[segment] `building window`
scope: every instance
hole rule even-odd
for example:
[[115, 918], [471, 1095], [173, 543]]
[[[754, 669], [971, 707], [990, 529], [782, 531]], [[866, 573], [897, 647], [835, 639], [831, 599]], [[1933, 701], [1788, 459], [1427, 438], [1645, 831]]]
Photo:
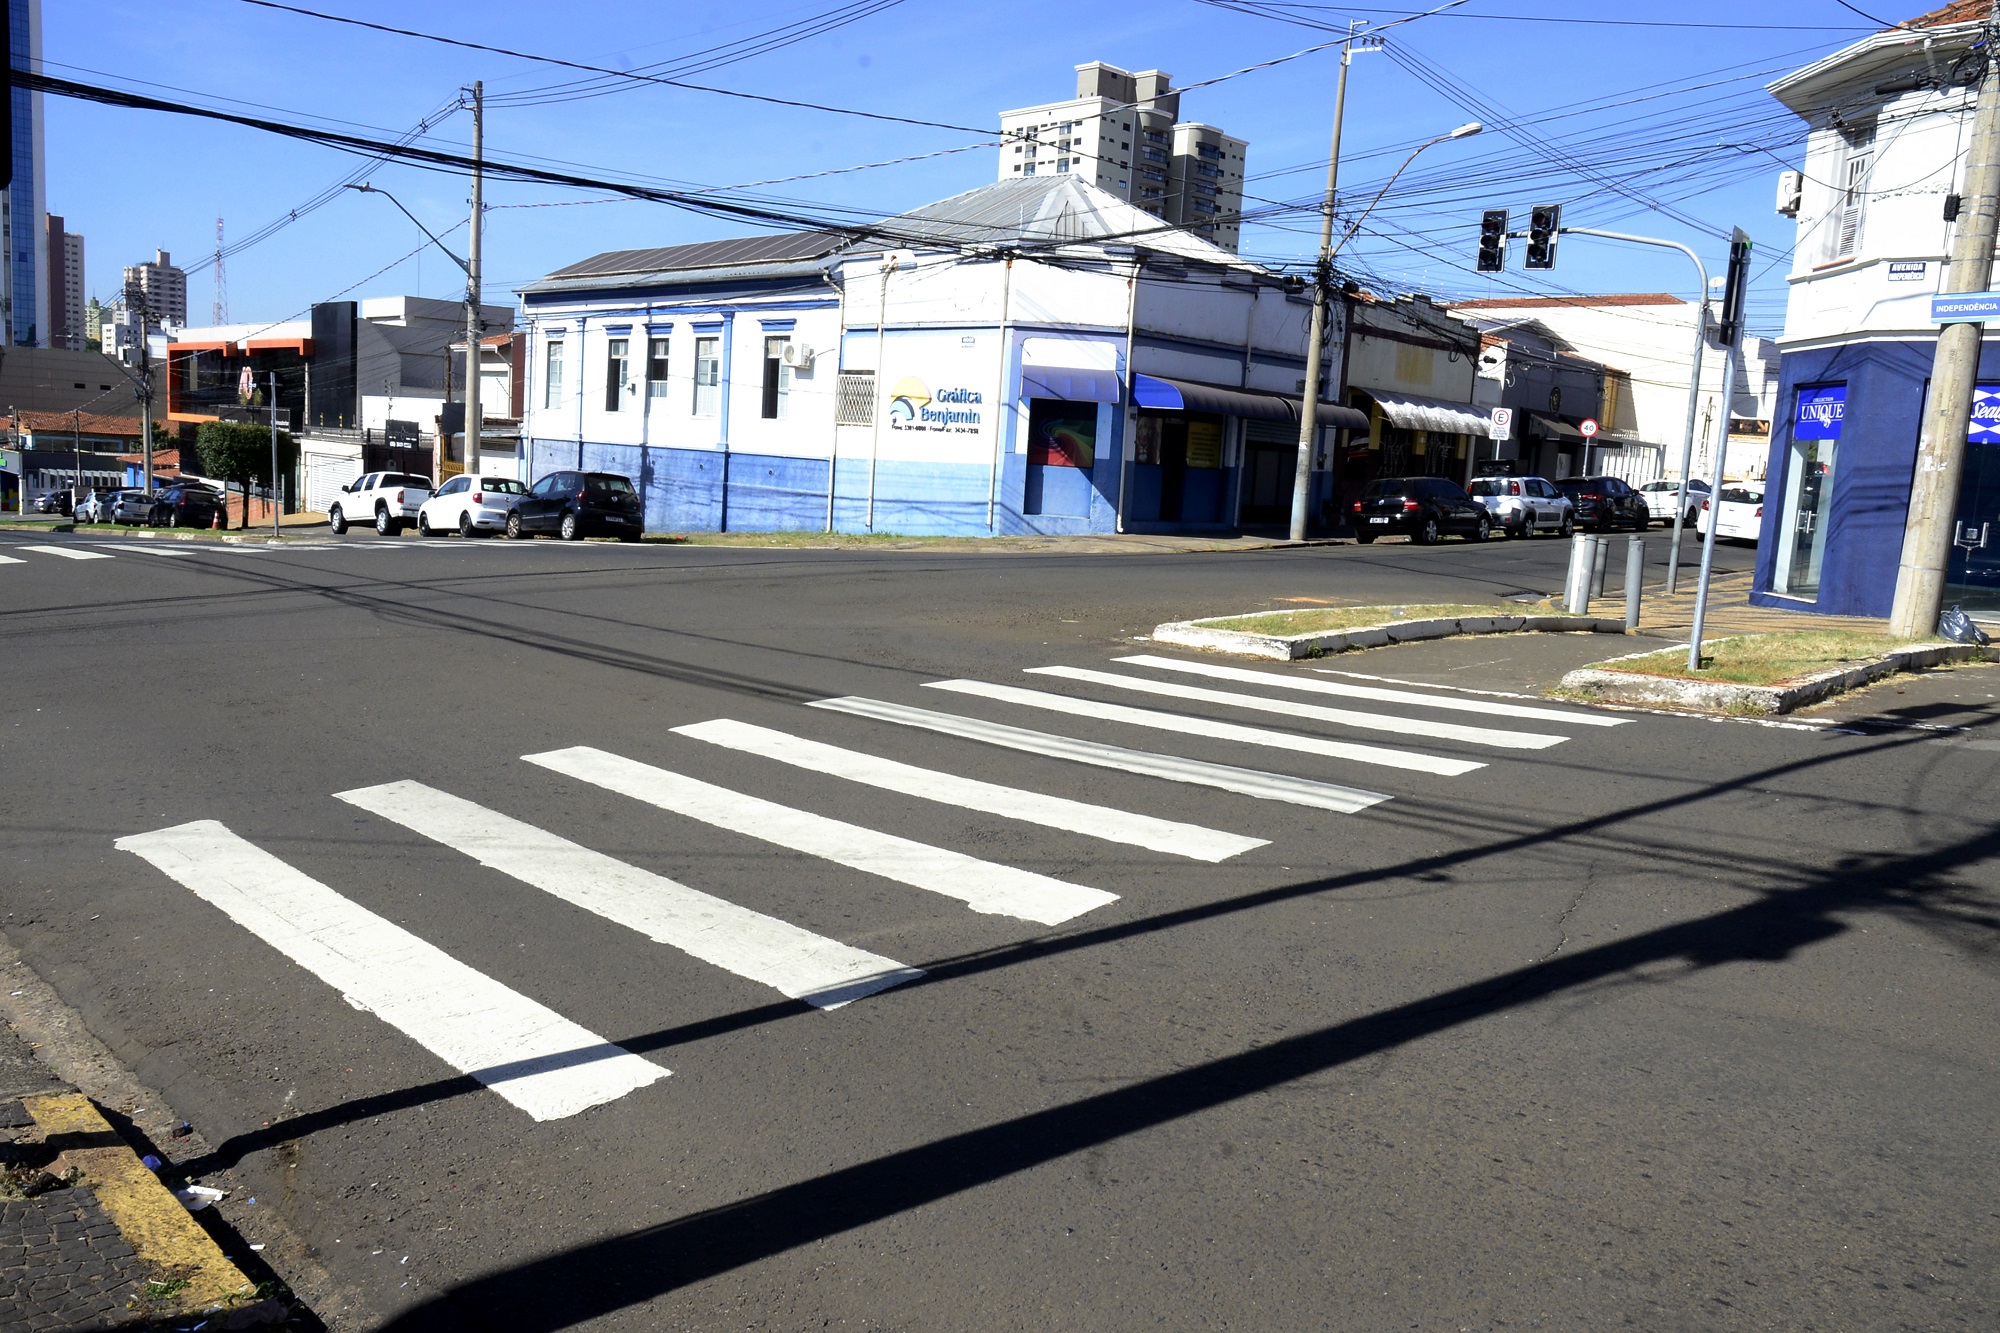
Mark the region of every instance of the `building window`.
[[1070, 165], [1070, 160], [1066, 158], [1058, 159], [1055, 165], [1056, 172], [1068, 172]]
[[696, 338], [695, 357], [695, 380], [693, 410], [696, 417], [710, 417], [716, 414], [719, 401], [720, 359], [720, 336], [702, 336]]
[[616, 412], [621, 410], [623, 397], [628, 380], [628, 364], [629, 342], [623, 338], [608, 339], [608, 355], [606, 371], [605, 411]]
[[[545, 364], [545, 408], [554, 408], [559, 404], [563, 394], [564, 352], [564, 342], [552, 341], [547, 344]], [[190, 358], [191, 368], [194, 361]]]
[[1142, 160], [1150, 162], [1163, 163], [1168, 162], [1168, 154], [1162, 149], [1148, 146], [1142, 148], [1141, 153]]
[[1021, 169], [1024, 175], [1033, 175], [1037, 174], [1037, 166], [1034, 162], [1029, 162]]
[[648, 399], [664, 398], [668, 395], [669, 341], [666, 336], [649, 337], [646, 378]]
[[1220, 160], [1222, 156], [1221, 150], [1216, 146], [1204, 143], [1197, 145], [1197, 152], [1201, 158], [1212, 160]]
[[873, 371], [841, 371], [837, 378], [836, 424], [846, 426], [871, 426], [874, 420], [874, 395], [875, 377]]
[[761, 416], [765, 419], [782, 419], [788, 416], [788, 405], [794, 368], [785, 363], [785, 356], [790, 346], [789, 337], [766, 337], [764, 344], [764, 375], [762, 391]]
[[1162, 132], [1148, 129], [1144, 133], [1144, 142], [1151, 144], [1158, 144], [1165, 145], [1168, 141], [1168, 136]]
[[1829, 238], [1828, 260], [1846, 259], [1858, 253], [1870, 175], [1875, 152], [1874, 126], [1843, 134], [1846, 152], [1838, 182], [1838, 190]]

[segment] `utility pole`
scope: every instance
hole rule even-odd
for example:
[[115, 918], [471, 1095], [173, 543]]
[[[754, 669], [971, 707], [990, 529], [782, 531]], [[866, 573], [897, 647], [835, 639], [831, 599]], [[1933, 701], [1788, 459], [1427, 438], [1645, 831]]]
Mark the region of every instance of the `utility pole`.
[[142, 305], [138, 311], [138, 360], [140, 376], [136, 391], [141, 405], [143, 472], [143, 489], [150, 494], [154, 487], [154, 451], [152, 431], [152, 393], [150, 378], [149, 324], [145, 309]]
[[1313, 299], [1300, 418], [1300, 432], [1291, 510], [1289, 537], [1294, 543], [1305, 540], [1314, 451], [1318, 432], [1319, 382], [1322, 370], [1324, 340], [1332, 276], [1333, 232], [1346, 90], [1358, 21], [1350, 20], [1348, 37], [1342, 44], [1326, 186], [1322, 204], [1322, 228], [1313, 278]]
[[466, 332], [467, 344], [463, 468], [466, 475], [477, 475], [480, 467], [480, 448], [483, 420], [481, 401], [481, 259], [483, 210], [483, 81], [475, 81], [471, 91], [473, 119], [470, 240], [467, 265]]
[[275, 370], [268, 372], [268, 391], [270, 420], [271, 472], [270, 499], [274, 539], [280, 536], [280, 490], [278, 428], [277, 422], [278, 402], [278, 380]]
[[[1940, 329], [1924, 414], [1889, 627], [1892, 637], [1927, 638], [1938, 626], [1954, 532], [1966, 442], [1984, 332], [1982, 323], [1947, 323]], [[1986, 37], [1987, 50], [1949, 266], [1941, 294], [1987, 291], [1991, 284], [1996, 231], [2000, 231], [2000, 74], [1990, 53], [1996, 29], [2000, 29], [2000, 0], [1995, 0]]]

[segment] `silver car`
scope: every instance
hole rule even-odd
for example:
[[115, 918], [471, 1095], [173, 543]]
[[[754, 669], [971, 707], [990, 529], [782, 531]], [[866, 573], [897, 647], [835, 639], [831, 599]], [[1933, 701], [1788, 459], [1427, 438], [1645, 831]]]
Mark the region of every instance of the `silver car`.
[[1575, 521], [1573, 502], [1542, 477], [1488, 476], [1473, 479], [1466, 489], [1471, 497], [1492, 513], [1494, 527], [1512, 537], [1551, 532], [1563, 536], [1572, 535]]

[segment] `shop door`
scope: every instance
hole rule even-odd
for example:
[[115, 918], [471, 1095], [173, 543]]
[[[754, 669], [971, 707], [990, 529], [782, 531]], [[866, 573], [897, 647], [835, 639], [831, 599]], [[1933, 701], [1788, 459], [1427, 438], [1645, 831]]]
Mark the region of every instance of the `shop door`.
[[1161, 420], [1160, 437], [1160, 464], [1161, 468], [1160, 519], [1167, 522], [1181, 521], [1186, 488], [1187, 460], [1187, 420], [1183, 417], [1174, 417]]
[[1786, 464], [1784, 513], [1778, 533], [1779, 544], [1775, 564], [1773, 590], [1792, 596], [1817, 599], [1834, 483], [1835, 458], [1844, 418], [1845, 384], [1800, 387], [1794, 414], [1793, 437]]
[[1096, 403], [1035, 398], [1031, 400], [1023, 512], [1032, 515], [1087, 516], [1090, 512], [1098, 412]]
[[1241, 519], [1246, 524], [1282, 523], [1289, 520], [1298, 449], [1296, 431], [1279, 423], [1245, 422]]
[[1979, 384], [1975, 398], [1974, 419], [1966, 448], [1947, 576], [1945, 602], [1961, 604], [1966, 611], [1987, 619], [2000, 617], [2000, 420], [1979, 417], [1979, 407], [1985, 402], [2000, 406], [2000, 384]]

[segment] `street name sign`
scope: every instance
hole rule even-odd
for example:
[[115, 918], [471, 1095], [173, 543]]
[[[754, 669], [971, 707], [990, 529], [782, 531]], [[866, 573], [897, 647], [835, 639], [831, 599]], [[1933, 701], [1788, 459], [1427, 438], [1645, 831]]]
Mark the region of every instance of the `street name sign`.
[[1981, 322], [1992, 319], [2000, 319], [2000, 292], [1989, 291], [1973, 293], [1956, 293], [1932, 296], [1930, 307], [1931, 322]]

